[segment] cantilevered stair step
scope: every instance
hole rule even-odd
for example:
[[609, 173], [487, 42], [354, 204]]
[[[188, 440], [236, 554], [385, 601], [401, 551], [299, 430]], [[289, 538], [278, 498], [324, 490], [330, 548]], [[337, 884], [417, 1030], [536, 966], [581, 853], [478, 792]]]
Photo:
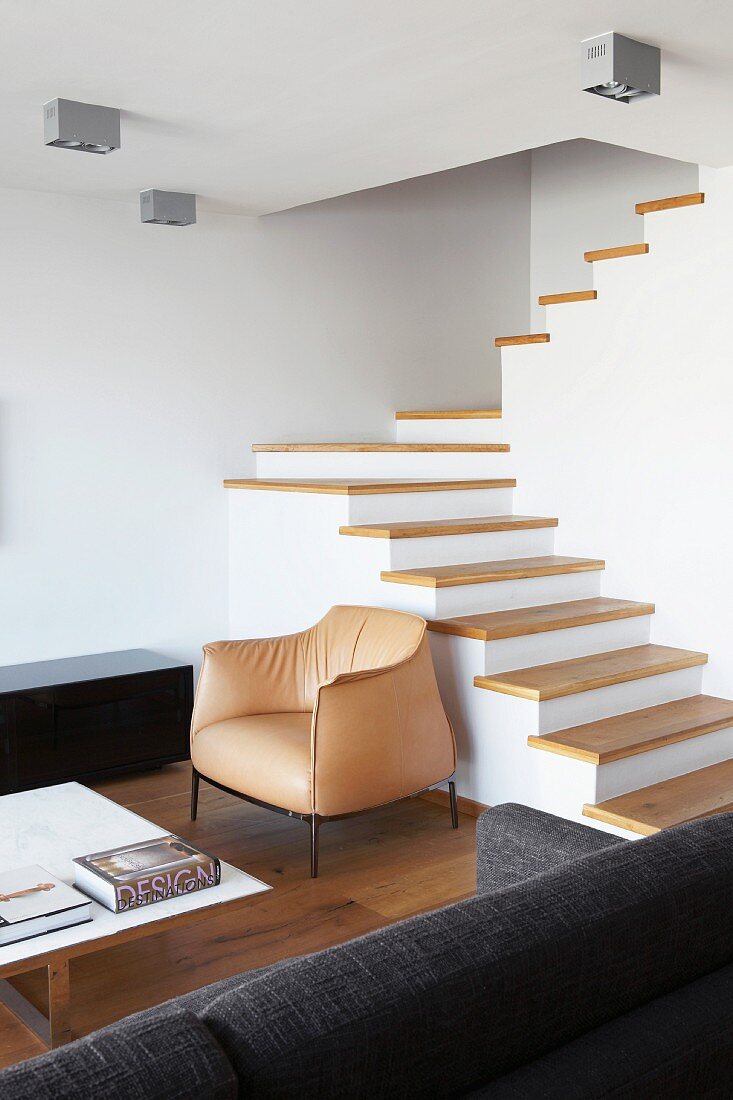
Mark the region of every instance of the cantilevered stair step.
[[404, 479], [322, 478], [257, 478], [253, 479], [228, 479], [223, 482], [225, 488], [355, 496], [403, 493], [512, 488], [516, 487], [516, 480], [512, 478], [486, 479], [454, 479], [440, 480], [420, 479], [416, 480]]
[[687, 773], [596, 804], [586, 804], [583, 809], [584, 816], [642, 835], [651, 835], [667, 828], [693, 820], [733, 810], [733, 760], [727, 760], [702, 769]]
[[684, 669], [707, 663], [708, 656], [704, 653], [648, 644], [558, 662], [530, 667], [490, 676], [476, 676], [474, 686], [534, 701], [549, 700]]
[[635, 207], [636, 214], [642, 215], [650, 213], [701, 204], [705, 202], [705, 193], [698, 192], [637, 203]]
[[380, 576], [383, 581], [420, 586], [435, 589], [475, 584], [479, 584], [603, 570], [605, 566], [604, 560], [548, 555], [534, 557], [409, 569], [397, 571], [383, 571]]
[[530, 635], [653, 614], [654, 604], [599, 597], [587, 599], [483, 613], [430, 621], [428, 628], [432, 631], [485, 641], [490, 641]]
[[529, 736], [528, 743], [531, 747], [599, 765], [622, 759], [678, 742], [691, 739], [733, 726], [733, 701], [702, 695], [698, 695], [627, 713], [547, 734]]
[[598, 295], [596, 290], [585, 290], [581, 291], [541, 295], [538, 298], [539, 305], [551, 305], [596, 300]]
[[645, 254], [649, 252], [649, 243], [636, 243], [633, 244], [597, 250], [586, 251], [584, 254], [584, 260], [589, 263], [600, 261]]
[[499, 347], [545, 343], [550, 342], [550, 333], [535, 333], [520, 335], [495, 337], [495, 346]]
[[324, 442], [320, 443], [275, 443], [253, 444], [251, 450], [257, 453], [414, 453], [455, 453], [508, 452], [511, 446], [506, 443], [394, 443], [350, 442]]
[[557, 527], [558, 519], [529, 516], [506, 515], [499, 516], [476, 517], [454, 520], [442, 519], [438, 520], [399, 522], [380, 524], [348, 525], [339, 527], [340, 534], [363, 537], [386, 539], [402, 539], [512, 531]]
[[502, 412], [500, 408], [484, 409], [440, 410], [402, 410], [395, 413], [395, 420], [450, 420], [501, 419]]

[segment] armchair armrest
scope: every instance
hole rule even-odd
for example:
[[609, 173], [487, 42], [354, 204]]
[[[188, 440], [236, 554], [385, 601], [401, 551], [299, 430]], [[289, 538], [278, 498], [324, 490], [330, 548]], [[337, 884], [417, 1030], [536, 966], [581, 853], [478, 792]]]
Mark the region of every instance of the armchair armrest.
[[536, 875], [571, 861], [626, 841], [614, 835], [519, 804], [506, 803], [488, 810], [481, 815], [477, 822], [477, 893], [489, 893], [531, 879]]
[[192, 740], [199, 730], [220, 721], [252, 714], [305, 711], [304, 659], [300, 633], [275, 638], [235, 641], [219, 641], [203, 646], [204, 658], [197, 688], [191, 728]]
[[390, 666], [343, 674], [319, 686], [315, 703], [312, 733], [313, 803], [315, 812], [325, 817], [354, 812], [405, 797], [451, 777], [455, 769], [455, 741], [439, 695], [426, 637], [409, 658]]

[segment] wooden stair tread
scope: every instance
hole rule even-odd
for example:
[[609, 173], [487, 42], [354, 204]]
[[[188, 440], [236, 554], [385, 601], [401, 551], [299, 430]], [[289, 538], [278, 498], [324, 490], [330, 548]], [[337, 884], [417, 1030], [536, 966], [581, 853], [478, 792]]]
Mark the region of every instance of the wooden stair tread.
[[395, 420], [472, 419], [501, 419], [502, 411], [499, 407], [489, 409], [432, 410], [402, 410], [395, 413]]
[[648, 644], [558, 662], [520, 669], [490, 676], [477, 676], [474, 680], [475, 686], [535, 701], [549, 700], [707, 663], [707, 654], [697, 652]]
[[665, 828], [733, 809], [733, 760], [727, 760], [699, 770], [687, 773], [596, 804], [586, 804], [583, 809], [583, 815], [643, 835], [651, 835]]
[[341, 534], [375, 538], [394, 539], [456, 535], [553, 527], [558, 526], [558, 520], [554, 518], [535, 517], [512, 515], [477, 517], [461, 519], [424, 520], [402, 522], [341, 526], [339, 530]]
[[437, 588], [512, 580], [598, 570], [605, 569], [605, 561], [594, 559], [549, 555], [545, 556], [409, 569], [397, 571], [383, 571], [380, 578], [384, 581], [417, 585], [422, 587]]
[[275, 443], [253, 444], [251, 448], [253, 452], [317, 453], [324, 452], [349, 453], [455, 453], [508, 452], [510, 448], [507, 443], [407, 443], [331, 442], [329, 443]]
[[649, 243], [637, 243], [628, 245], [596, 250], [588, 251], [584, 253], [584, 260], [587, 262], [593, 262], [649, 253]]
[[522, 335], [495, 337], [495, 347], [503, 347], [507, 346], [546, 343], [550, 341], [550, 333], [535, 333]]
[[600, 597], [586, 599], [476, 614], [431, 621], [428, 628], [433, 631], [485, 641], [497, 640], [583, 626], [620, 619], [654, 614], [654, 604]]
[[532, 747], [600, 765], [733, 726], [733, 701], [699, 695], [611, 717], [544, 735], [530, 735], [527, 743]]
[[539, 305], [548, 305], [586, 301], [597, 299], [597, 290], [584, 290], [580, 291], [554, 294], [539, 295], [538, 300]]
[[702, 204], [705, 200], [705, 194], [701, 192], [693, 193], [637, 203], [635, 207], [636, 214], [643, 215], [648, 213], [694, 205]]
[[399, 493], [512, 488], [516, 487], [516, 480], [511, 478], [487, 479], [410, 480], [406, 479], [347, 479], [333, 478], [319, 479], [258, 478], [254, 479], [226, 479], [223, 483], [225, 488], [246, 489], [340, 495], [375, 495]]

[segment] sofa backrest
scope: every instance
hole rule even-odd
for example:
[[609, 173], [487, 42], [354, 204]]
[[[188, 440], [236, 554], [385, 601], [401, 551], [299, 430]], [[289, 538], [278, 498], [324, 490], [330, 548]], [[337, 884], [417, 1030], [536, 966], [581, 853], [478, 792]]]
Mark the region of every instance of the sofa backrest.
[[353, 1097], [444, 1097], [460, 1095], [539, 1057], [591, 1029], [733, 961], [733, 814], [699, 821], [645, 840], [610, 848], [516, 886], [420, 916], [333, 949], [243, 976], [240, 984], [199, 1003], [201, 1016], [237, 1070], [242, 1097], [296, 1096], [301, 1100]]

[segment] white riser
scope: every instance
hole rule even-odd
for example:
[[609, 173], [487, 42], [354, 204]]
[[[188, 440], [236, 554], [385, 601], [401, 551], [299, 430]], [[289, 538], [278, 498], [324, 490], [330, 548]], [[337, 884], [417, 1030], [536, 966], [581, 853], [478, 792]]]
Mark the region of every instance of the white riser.
[[469, 478], [512, 477], [511, 454], [503, 452], [257, 452], [256, 457], [257, 477], [324, 477]]
[[395, 438], [397, 442], [473, 443], [511, 442], [506, 437], [506, 429], [501, 419], [459, 420], [444, 420], [428, 420], [396, 421]]
[[[510, 558], [548, 555], [553, 553], [555, 528], [536, 528], [513, 531], [489, 532], [472, 534], [369, 541], [389, 542], [389, 566], [384, 568], [401, 569], [440, 565], [461, 564], [479, 561], [510, 559]], [[344, 541], [367, 541], [357, 536], [344, 536]]]
[[597, 768], [595, 802], [600, 801], [733, 758], [733, 728], [728, 728], [603, 765]]
[[348, 498], [348, 522], [352, 524], [381, 523], [439, 518], [457, 519], [486, 515], [498, 515], [511, 514], [513, 510], [513, 490], [509, 488], [496, 489], [453, 490], [354, 496]]
[[442, 618], [544, 604], [591, 598], [599, 595], [600, 591], [602, 571], [596, 570], [590, 572], [469, 585], [462, 585], [436, 589], [385, 582], [388, 593], [387, 598], [389, 602], [398, 597], [396, 589], [409, 589], [415, 593], [410, 598], [412, 607], [427, 618]]
[[640, 709], [701, 693], [702, 675], [702, 665], [585, 692], [539, 703], [539, 733], [551, 732], [618, 714]]
[[487, 674], [554, 662], [649, 643], [650, 616], [637, 617], [513, 638], [492, 641], [485, 644], [485, 670]]

